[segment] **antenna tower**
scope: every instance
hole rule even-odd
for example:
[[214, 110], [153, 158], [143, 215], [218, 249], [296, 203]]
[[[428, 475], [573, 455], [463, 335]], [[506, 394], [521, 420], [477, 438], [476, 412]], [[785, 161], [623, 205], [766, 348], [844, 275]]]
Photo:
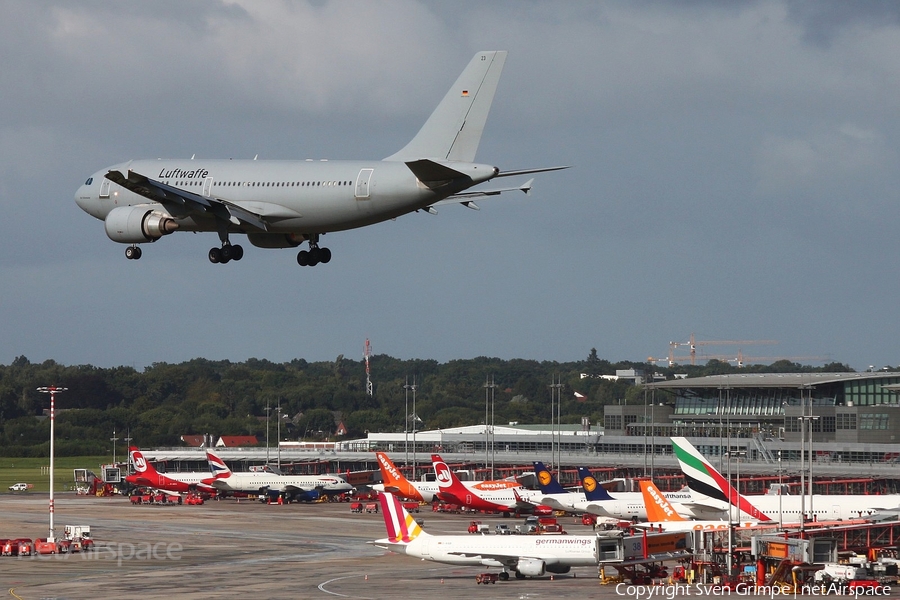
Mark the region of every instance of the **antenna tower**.
[[366, 392], [369, 397], [373, 397], [373, 385], [370, 376], [370, 364], [369, 359], [371, 355], [371, 349], [368, 337], [365, 341], [364, 356], [365, 363], [366, 381]]

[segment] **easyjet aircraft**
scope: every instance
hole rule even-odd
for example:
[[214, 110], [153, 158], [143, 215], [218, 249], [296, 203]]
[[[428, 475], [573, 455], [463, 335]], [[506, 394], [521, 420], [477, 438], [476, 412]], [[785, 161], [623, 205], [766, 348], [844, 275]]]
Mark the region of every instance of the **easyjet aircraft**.
[[132, 464], [135, 470], [134, 474], [125, 477], [125, 481], [136, 486], [145, 487], [179, 493], [187, 493], [193, 491], [203, 491], [215, 494], [216, 490], [209, 484], [214, 480], [212, 474], [208, 472], [159, 473], [143, 456], [137, 447], [130, 447], [129, 451]]
[[371, 486], [374, 490], [382, 492], [389, 492], [403, 499], [429, 503], [433, 501], [438, 491], [438, 482], [416, 482], [408, 480], [384, 452], [375, 452], [382, 478], [382, 483]]
[[319, 245], [321, 237], [327, 233], [363, 227], [419, 211], [436, 213], [435, 206], [453, 202], [477, 209], [472, 199], [513, 191], [531, 192], [531, 180], [516, 187], [479, 190], [469, 189], [493, 179], [562, 169], [558, 167], [504, 171], [493, 165], [473, 163], [506, 57], [506, 51], [483, 51], [476, 54], [415, 137], [403, 149], [381, 160], [327, 161], [166, 159], [132, 160], [101, 169], [86, 180], [75, 194], [75, 202], [83, 211], [104, 222], [106, 234], [113, 241], [129, 245], [124, 252], [128, 259], [141, 258], [141, 244], [153, 242], [176, 231], [216, 232], [222, 245], [211, 248], [207, 256], [212, 263], [225, 263], [243, 258], [243, 247], [231, 243], [232, 234], [244, 234], [252, 245], [262, 248], [295, 248], [307, 241], [309, 249], [298, 251], [297, 262], [303, 267], [331, 261], [331, 250]]

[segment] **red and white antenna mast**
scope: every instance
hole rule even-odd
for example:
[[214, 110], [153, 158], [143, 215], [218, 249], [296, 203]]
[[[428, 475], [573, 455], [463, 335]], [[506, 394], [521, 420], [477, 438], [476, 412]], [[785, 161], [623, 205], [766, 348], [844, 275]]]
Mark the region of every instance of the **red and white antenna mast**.
[[370, 376], [370, 364], [369, 359], [371, 355], [371, 349], [368, 337], [365, 341], [365, 347], [364, 354], [366, 377], [366, 392], [369, 397], [373, 397], [373, 385]]

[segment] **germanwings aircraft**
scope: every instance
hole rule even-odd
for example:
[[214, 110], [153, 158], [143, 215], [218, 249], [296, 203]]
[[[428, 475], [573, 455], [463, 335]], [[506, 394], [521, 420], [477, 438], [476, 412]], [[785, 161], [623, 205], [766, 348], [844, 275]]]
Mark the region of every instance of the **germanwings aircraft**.
[[481, 190], [469, 189], [493, 179], [561, 169], [565, 167], [502, 171], [498, 167], [473, 162], [507, 54], [504, 50], [478, 52], [416, 135], [403, 149], [381, 160], [343, 161], [204, 160], [184, 159], [131, 160], [95, 172], [76, 192], [75, 201], [84, 211], [103, 222], [109, 239], [128, 245], [125, 252], [127, 259], [141, 258], [141, 244], [153, 242], [176, 231], [216, 232], [222, 245], [209, 249], [208, 258], [213, 264], [242, 259], [243, 247], [231, 244], [231, 234], [245, 234], [252, 245], [263, 248], [294, 248], [307, 241], [309, 249], [298, 251], [297, 262], [303, 267], [331, 261], [331, 250], [319, 245], [321, 236], [327, 233], [363, 227], [422, 210], [433, 213], [438, 204], [458, 203], [477, 210], [473, 199], [509, 191], [530, 192], [531, 180], [517, 187]]
[[749, 498], [742, 495], [714, 468], [685, 437], [672, 437], [672, 443], [674, 452], [692, 492], [701, 503], [721, 505], [723, 511], [727, 511], [730, 504], [740, 509], [739, 520], [754, 520], [774, 522], [780, 513], [781, 518], [799, 522], [804, 514], [807, 520], [814, 519], [821, 521], [842, 520], [863, 518], [884, 512], [896, 512], [900, 507], [900, 494], [872, 495], [806, 495], [805, 500], [799, 495], [755, 495]]
[[271, 497], [282, 497], [288, 500], [317, 500], [322, 493], [334, 495], [350, 491], [354, 488], [342, 478], [335, 475], [283, 475], [270, 472], [255, 472], [235, 473], [215, 454], [207, 449], [206, 455], [214, 477], [210, 483], [215, 489], [226, 492], [239, 492], [265, 494]]
[[210, 472], [169, 473], [165, 474], [159, 473], [143, 456], [137, 447], [129, 447], [131, 460], [135, 470], [134, 474], [125, 477], [125, 481], [135, 486], [146, 487], [177, 493], [186, 493], [194, 491], [203, 491], [215, 494], [217, 490], [209, 484], [214, 480]]
[[501, 567], [500, 579], [508, 581], [510, 572], [514, 572], [517, 579], [542, 576], [546, 573], [566, 573], [576, 566], [597, 566], [597, 554], [598, 538], [593, 535], [588, 536], [568, 535], [557, 536], [451, 535], [431, 535], [425, 532], [405, 509], [395, 496], [389, 493], [381, 493], [379, 498], [388, 537], [371, 542], [378, 547], [424, 560], [457, 565]]

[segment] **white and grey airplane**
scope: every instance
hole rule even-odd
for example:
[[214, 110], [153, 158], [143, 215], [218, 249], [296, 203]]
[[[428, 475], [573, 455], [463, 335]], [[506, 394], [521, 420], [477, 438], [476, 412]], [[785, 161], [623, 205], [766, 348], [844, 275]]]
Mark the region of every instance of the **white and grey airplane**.
[[508, 191], [530, 192], [532, 179], [518, 187], [477, 191], [469, 189], [496, 178], [559, 170], [563, 167], [502, 171], [496, 166], [473, 163], [506, 57], [507, 51], [483, 51], [476, 54], [415, 137], [403, 149], [382, 160], [355, 161], [219, 160], [183, 159], [132, 160], [97, 171], [76, 192], [75, 201], [85, 212], [104, 222], [107, 235], [113, 241], [130, 245], [125, 250], [127, 259], [141, 258], [141, 244], [152, 242], [176, 231], [217, 232], [222, 246], [209, 249], [208, 257], [213, 264], [242, 259], [243, 247], [230, 242], [230, 234], [246, 234], [250, 243], [260, 248], [294, 248], [307, 241], [310, 249], [298, 251], [297, 262], [303, 267], [331, 261], [331, 250], [318, 245], [323, 234], [367, 226], [421, 210], [434, 214], [436, 205], [456, 202], [477, 210], [472, 199]]

